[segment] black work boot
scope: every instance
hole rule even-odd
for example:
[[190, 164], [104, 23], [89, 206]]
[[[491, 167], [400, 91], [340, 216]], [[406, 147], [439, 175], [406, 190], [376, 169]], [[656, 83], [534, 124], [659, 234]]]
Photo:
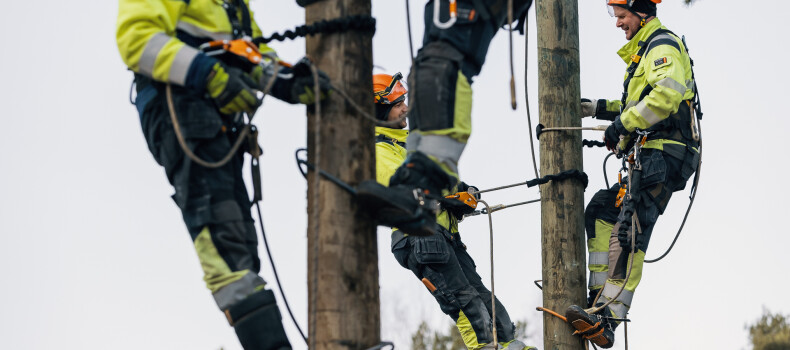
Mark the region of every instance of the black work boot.
[[612, 348], [615, 339], [613, 323], [608, 318], [601, 317], [600, 313], [607, 316], [611, 315], [608, 308], [604, 308], [599, 314], [588, 314], [581, 306], [573, 305], [567, 309], [565, 314], [568, 323], [576, 329], [575, 335], [579, 335], [586, 339], [603, 348]]
[[283, 328], [280, 315], [273, 292], [269, 290], [262, 290], [251, 295], [230, 307], [225, 313], [229, 322], [235, 329], [238, 339], [245, 350], [291, 350], [291, 346]]
[[362, 182], [357, 188], [357, 197], [360, 207], [368, 211], [380, 225], [395, 227], [408, 234], [422, 236], [430, 235], [436, 233], [436, 216], [441, 210], [440, 203], [443, 191], [455, 186], [457, 179], [449, 175], [436, 163], [421, 152], [413, 152], [404, 162], [390, 179], [390, 187], [386, 187], [372, 180]]

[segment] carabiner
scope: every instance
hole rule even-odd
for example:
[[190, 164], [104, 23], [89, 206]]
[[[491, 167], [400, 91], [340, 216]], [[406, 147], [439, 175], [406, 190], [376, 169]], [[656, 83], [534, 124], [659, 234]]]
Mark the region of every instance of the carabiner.
[[457, 19], [457, 7], [456, 0], [449, 0], [449, 12], [450, 18], [448, 22], [442, 23], [439, 18], [440, 6], [441, 0], [434, 0], [433, 22], [436, 27], [440, 29], [447, 29], [453, 26]]

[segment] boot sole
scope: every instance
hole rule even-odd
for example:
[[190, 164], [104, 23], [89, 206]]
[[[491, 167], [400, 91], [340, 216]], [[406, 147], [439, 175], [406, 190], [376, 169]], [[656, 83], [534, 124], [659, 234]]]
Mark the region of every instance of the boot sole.
[[614, 343], [613, 339], [608, 339], [604, 334], [606, 331], [600, 322], [594, 322], [590, 319], [588, 314], [580, 307], [572, 304], [567, 310], [565, 315], [568, 323], [577, 330], [574, 333], [574, 335], [579, 335], [589, 340], [602, 348], [611, 348]]

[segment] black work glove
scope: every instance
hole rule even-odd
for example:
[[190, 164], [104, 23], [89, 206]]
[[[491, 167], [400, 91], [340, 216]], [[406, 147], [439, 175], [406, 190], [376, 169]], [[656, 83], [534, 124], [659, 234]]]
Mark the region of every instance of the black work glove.
[[[314, 91], [314, 81], [312, 72], [310, 68], [311, 62], [306, 58], [304, 58], [291, 67], [284, 67], [280, 68], [275, 81], [271, 89], [270, 94], [275, 97], [286, 102], [293, 104], [302, 103], [300, 104], [311, 105], [316, 102], [316, 97]], [[323, 72], [318, 70], [320, 95], [317, 100], [324, 101], [331, 93], [331, 84], [327, 75]], [[273, 73], [273, 69], [256, 68], [251, 74], [259, 83], [261, 89], [264, 89]]]
[[604, 137], [604, 141], [607, 149], [615, 153], [619, 153], [619, 144], [621, 140], [620, 136], [625, 136], [629, 134], [621, 122], [618, 116], [609, 126], [605, 131]]
[[329, 78], [325, 73], [319, 70], [318, 74], [320, 94], [316, 99], [314, 88], [314, 77], [310, 68], [313, 63], [305, 57], [298, 61], [291, 69], [293, 73], [293, 78], [291, 79], [290, 98], [290, 103], [301, 103], [307, 105], [311, 105], [318, 101], [326, 99], [331, 92], [331, 86]]
[[[618, 240], [620, 245], [626, 253], [631, 253], [631, 230], [629, 229], [624, 231], [622, 230], [618, 231]], [[645, 235], [641, 234], [637, 231], [635, 234], [635, 249], [638, 251], [644, 242], [643, 242]]]
[[596, 119], [613, 121], [619, 114], [619, 112], [612, 112], [607, 110], [607, 100], [603, 99], [593, 99], [581, 98], [581, 117], [592, 117]]
[[[473, 213], [476, 209], [456, 199], [451, 199], [445, 198], [441, 201], [443, 207], [446, 211], [454, 216], [459, 221], [463, 219], [464, 215], [468, 214]], [[457, 192], [469, 192], [470, 188], [474, 192], [479, 191], [475, 186], [471, 186], [462, 181], [457, 185]], [[478, 200], [481, 198], [480, 194], [474, 194], [473, 197]]]
[[625, 252], [631, 252], [631, 232], [630, 225], [623, 225], [621, 224], [619, 228], [617, 237], [620, 245]]
[[[476, 186], [472, 186], [465, 183], [465, 182], [461, 181], [458, 185], [458, 192], [471, 192], [469, 191], [471, 188], [472, 192], [476, 192], [480, 190]], [[478, 193], [474, 193], [473, 196], [475, 199], [480, 200], [482, 195]]]
[[[632, 225], [632, 218], [636, 209], [636, 204], [634, 200], [629, 198], [626, 198], [623, 203], [622, 212], [620, 218], [620, 224], [618, 228], [617, 237], [621, 247], [622, 247], [625, 252], [631, 252], [632, 234], [632, 230], [636, 229]], [[636, 237], [636, 248], [639, 248], [643, 237], [635, 230], [634, 234]]]

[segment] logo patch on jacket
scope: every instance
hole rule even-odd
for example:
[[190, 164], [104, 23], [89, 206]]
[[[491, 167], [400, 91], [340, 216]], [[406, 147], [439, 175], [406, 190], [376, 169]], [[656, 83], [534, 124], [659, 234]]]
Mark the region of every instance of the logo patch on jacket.
[[668, 62], [668, 58], [667, 57], [663, 57], [654, 61], [654, 64], [656, 67], [666, 63]]

